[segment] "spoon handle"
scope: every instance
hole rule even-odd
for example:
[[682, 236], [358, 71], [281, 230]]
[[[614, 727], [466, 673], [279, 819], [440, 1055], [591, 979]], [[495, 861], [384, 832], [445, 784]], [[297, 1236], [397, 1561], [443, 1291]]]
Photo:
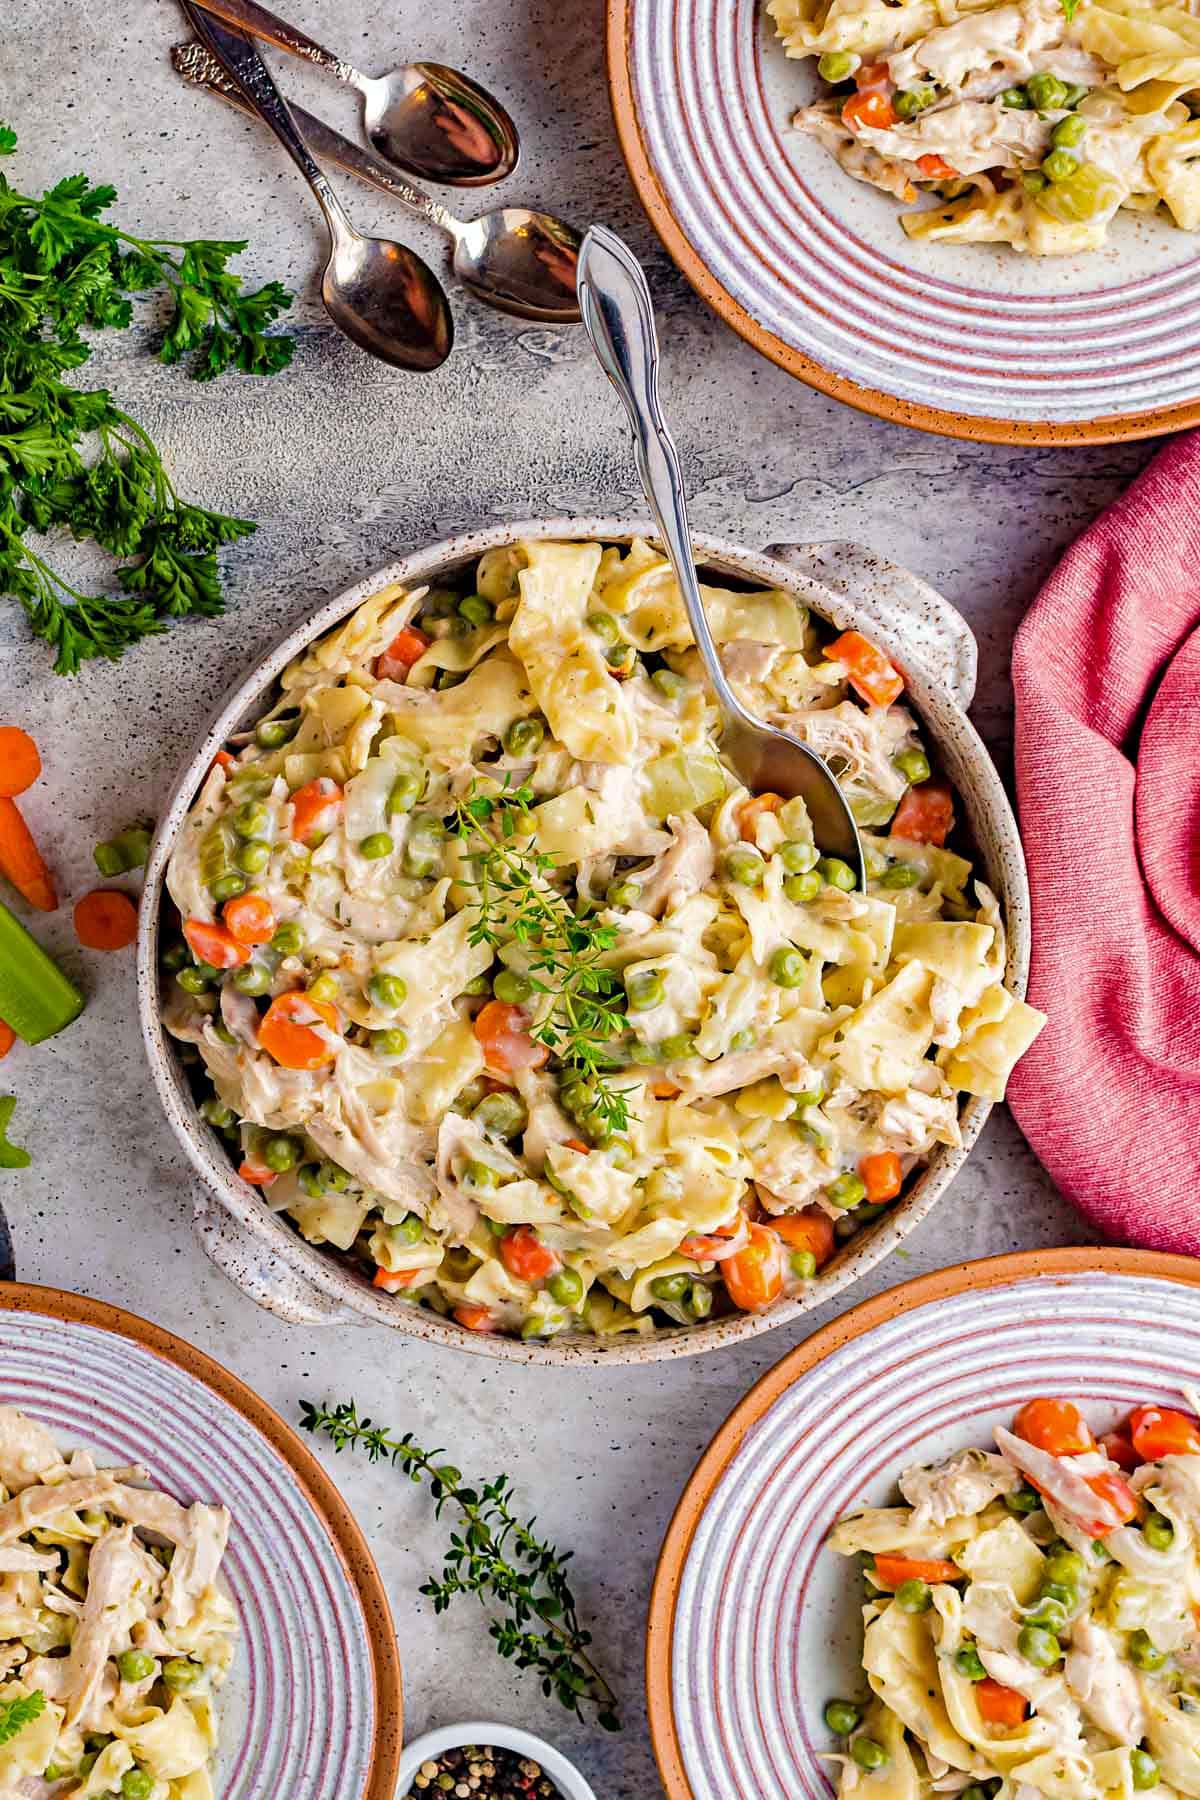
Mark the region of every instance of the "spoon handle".
[[192, 0], [181, 0], [185, 14], [200, 38], [236, 84], [250, 109], [273, 131], [306, 178], [321, 206], [334, 239], [354, 230], [329, 181], [311, 153], [288, 106], [251, 39], [239, 30], [229, 28]]
[[584, 327], [603, 369], [620, 396], [630, 419], [639, 471], [682, 595], [694, 639], [722, 707], [740, 719], [749, 717], [728, 684], [707, 620], [694, 564], [683, 479], [677, 449], [662, 412], [658, 387], [659, 349], [650, 293], [641, 265], [621, 239], [606, 227], [596, 226], [587, 232], [578, 258], [577, 287]]
[[254, 0], [212, 0], [207, 9], [231, 25], [240, 26], [260, 40], [299, 57], [335, 75], [339, 80], [353, 84], [363, 79], [354, 67]]

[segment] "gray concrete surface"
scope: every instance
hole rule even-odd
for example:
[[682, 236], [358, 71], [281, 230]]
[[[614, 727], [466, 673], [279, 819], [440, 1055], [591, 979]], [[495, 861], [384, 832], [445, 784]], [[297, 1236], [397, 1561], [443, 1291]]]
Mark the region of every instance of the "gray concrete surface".
[[[89, 370], [158, 435], [184, 491], [259, 519], [259, 534], [227, 557], [230, 610], [224, 621], [189, 626], [70, 682], [54, 677], [11, 604], [0, 617], [1, 716], [35, 728], [47, 768], [27, 810], [71, 897], [92, 884], [91, 845], [141, 812], [153, 814], [204, 718], [236, 674], [322, 599], [405, 548], [484, 519], [637, 508], [630, 458], [617, 406], [576, 333], [520, 327], [455, 300], [458, 349], [436, 378], [402, 378], [352, 351], [326, 329], [313, 286], [321, 245], [317, 218], [288, 163], [248, 125], [177, 84], [166, 53], [185, 32], [170, 0], [8, 0], [0, 46], [0, 110], [23, 139], [5, 174], [26, 185], [84, 168], [120, 187], [119, 215], [147, 234], [249, 236], [248, 270], [298, 286], [296, 365], [277, 380], [197, 386], [151, 360], [151, 325], [101, 344]], [[282, 1325], [257, 1310], [206, 1263], [189, 1230], [191, 1181], [152, 1097], [134, 1017], [132, 959], [80, 953], [65, 906], [44, 933], [89, 993], [87, 1013], [66, 1035], [4, 1064], [33, 1166], [1, 1177], [21, 1276], [90, 1293], [156, 1319], [220, 1357], [292, 1420], [300, 1395], [353, 1396], [374, 1416], [440, 1444], [469, 1472], [507, 1469], [551, 1536], [576, 1548], [576, 1584], [603, 1662], [623, 1694], [628, 1726], [613, 1740], [573, 1724], [494, 1656], [473, 1601], [436, 1622], [416, 1591], [443, 1542], [425, 1498], [390, 1475], [341, 1459], [332, 1469], [370, 1538], [389, 1586], [405, 1668], [409, 1732], [474, 1714], [531, 1723], [578, 1757], [603, 1800], [644, 1800], [660, 1791], [643, 1724], [641, 1658], [644, 1608], [659, 1540], [692, 1462], [739, 1395], [805, 1332], [784, 1328], [746, 1348], [639, 1371], [528, 1372], [433, 1352], [373, 1328], [320, 1332]], [[978, 633], [983, 674], [975, 718], [1003, 767], [1010, 744], [1009, 644], [1023, 610], [1058, 552], [1146, 461], [1148, 446], [1076, 451], [997, 449], [909, 434], [825, 401], [762, 361], [704, 310], [666, 261], [632, 195], [614, 140], [605, 92], [600, 0], [473, 0], [442, 10], [373, 0], [288, 0], [295, 18], [370, 68], [416, 53], [465, 65], [508, 97], [525, 131], [526, 156], [512, 195], [621, 230], [648, 260], [666, 335], [664, 388], [684, 452], [698, 527], [754, 544], [789, 538], [854, 537], [916, 570], [952, 597]], [[1085, 1235], [1001, 1110], [959, 1182], [910, 1244], [851, 1299], [947, 1263], [1017, 1247], [1077, 1242]], [[346, 129], [352, 98], [291, 65], [287, 85]], [[404, 229], [385, 201], [364, 190], [346, 195], [365, 227]]]

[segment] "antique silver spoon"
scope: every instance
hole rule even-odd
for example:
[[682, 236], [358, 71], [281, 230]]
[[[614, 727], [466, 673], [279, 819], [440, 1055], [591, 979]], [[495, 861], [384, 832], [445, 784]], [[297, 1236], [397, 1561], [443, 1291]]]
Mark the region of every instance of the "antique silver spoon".
[[679, 586], [695, 641], [723, 716], [722, 752], [750, 790], [802, 798], [809, 812], [816, 844], [823, 853], [842, 858], [855, 872], [858, 886], [865, 889], [865, 869], [857, 828], [838, 783], [821, 757], [798, 739], [757, 719], [743, 706], [728, 683], [707, 621], [694, 563], [683, 479], [676, 447], [665, 421], [658, 392], [659, 349], [650, 294], [641, 265], [621, 239], [605, 227], [593, 227], [584, 238], [578, 265], [578, 289], [583, 325], [604, 371], [622, 399], [632, 425], [636, 457], [643, 486]]
[[190, 0], [182, 0], [185, 12], [197, 32], [235, 82], [252, 110], [272, 129], [304, 175], [321, 206], [330, 233], [331, 251], [322, 279], [322, 299], [332, 322], [362, 349], [391, 365], [425, 373], [442, 365], [453, 344], [453, 325], [447, 298], [439, 280], [420, 257], [399, 242], [362, 236], [354, 227], [326, 177], [313, 158], [292, 115], [253, 44], [241, 31], [231, 30]]
[[362, 98], [364, 125], [368, 139], [381, 157], [418, 176], [450, 185], [484, 185], [503, 179], [516, 167], [520, 147], [514, 123], [498, 101], [462, 73], [436, 62], [407, 63], [378, 78], [368, 77], [254, 0], [208, 0], [208, 10], [265, 42], [308, 61], [356, 89]]
[[[461, 220], [374, 155], [291, 101], [291, 113], [311, 152], [326, 164], [332, 162], [392, 196], [401, 206], [445, 232], [454, 243], [453, 270], [474, 297], [509, 314], [553, 324], [575, 323], [580, 318], [574, 277], [580, 237], [572, 227], [551, 215], [513, 206], [493, 210], [472, 221]], [[186, 81], [219, 97], [253, 118], [255, 112], [213, 54], [201, 43], [193, 42], [172, 48], [172, 64]]]

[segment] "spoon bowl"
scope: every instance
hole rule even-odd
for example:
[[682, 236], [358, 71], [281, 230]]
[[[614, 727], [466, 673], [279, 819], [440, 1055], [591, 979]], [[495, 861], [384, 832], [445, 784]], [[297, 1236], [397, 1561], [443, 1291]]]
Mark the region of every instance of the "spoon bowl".
[[395, 241], [362, 236], [354, 231], [336, 233], [322, 280], [322, 300], [333, 323], [359, 347], [392, 366], [428, 373], [443, 364], [453, 344], [453, 330], [445, 295], [433, 271], [412, 251]]
[[516, 168], [520, 152], [515, 126], [506, 112], [483, 88], [459, 72], [439, 63], [408, 63], [378, 78], [361, 78], [364, 128], [370, 144], [381, 157], [426, 179], [458, 186], [486, 185], [504, 178]]
[[515, 315], [557, 324], [575, 323], [580, 319], [575, 277], [581, 240], [572, 227], [548, 214], [510, 206], [490, 212], [456, 230], [453, 268], [466, 287], [491, 306]]

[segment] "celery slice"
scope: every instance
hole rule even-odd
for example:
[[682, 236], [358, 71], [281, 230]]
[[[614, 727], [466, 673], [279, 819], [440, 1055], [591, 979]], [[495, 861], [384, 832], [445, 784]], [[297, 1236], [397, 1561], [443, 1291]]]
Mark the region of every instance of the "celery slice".
[[37, 1043], [63, 1029], [78, 1016], [84, 1005], [83, 997], [12, 913], [0, 902], [0, 1016], [26, 1043]]

